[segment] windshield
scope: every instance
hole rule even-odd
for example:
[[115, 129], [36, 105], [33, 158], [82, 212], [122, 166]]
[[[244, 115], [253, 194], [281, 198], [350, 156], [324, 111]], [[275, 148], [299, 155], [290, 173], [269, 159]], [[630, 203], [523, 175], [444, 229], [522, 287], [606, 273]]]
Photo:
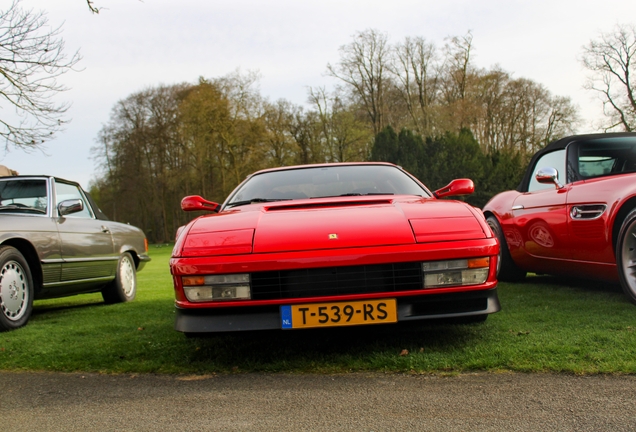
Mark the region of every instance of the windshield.
[[309, 167], [261, 173], [253, 176], [240, 186], [230, 198], [225, 206], [230, 206], [255, 202], [259, 202], [341, 196], [376, 195], [396, 195], [400, 194], [424, 196], [430, 196], [429, 192], [424, 189], [412, 178], [404, 172], [396, 167], [383, 165], [340, 165], [336, 166]]
[[47, 194], [46, 181], [42, 179], [33, 179], [31, 180], [14, 180], [0, 181], [0, 211], [14, 211], [36, 213], [46, 213], [47, 207]]

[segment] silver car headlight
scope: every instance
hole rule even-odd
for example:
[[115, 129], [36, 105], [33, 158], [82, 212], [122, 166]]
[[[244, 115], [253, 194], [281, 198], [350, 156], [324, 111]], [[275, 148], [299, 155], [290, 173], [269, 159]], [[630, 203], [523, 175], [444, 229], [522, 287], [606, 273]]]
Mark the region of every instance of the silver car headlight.
[[224, 275], [190, 276], [183, 276], [182, 281], [184, 292], [188, 300], [193, 302], [239, 300], [250, 299], [251, 297], [250, 274], [226, 274]]

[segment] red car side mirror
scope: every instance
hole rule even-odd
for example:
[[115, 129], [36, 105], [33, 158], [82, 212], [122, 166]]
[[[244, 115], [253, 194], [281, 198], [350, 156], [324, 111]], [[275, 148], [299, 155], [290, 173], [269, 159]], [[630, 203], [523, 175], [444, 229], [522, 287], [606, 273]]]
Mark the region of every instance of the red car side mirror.
[[220, 204], [206, 200], [200, 196], [196, 195], [194, 196], [187, 196], [182, 199], [181, 204], [181, 209], [184, 211], [202, 211], [219, 212]]
[[435, 191], [433, 195], [437, 198], [452, 196], [467, 195], [474, 193], [474, 184], [472, 180], [468, 179], [455, 179], [446, 186], [442, 188]]

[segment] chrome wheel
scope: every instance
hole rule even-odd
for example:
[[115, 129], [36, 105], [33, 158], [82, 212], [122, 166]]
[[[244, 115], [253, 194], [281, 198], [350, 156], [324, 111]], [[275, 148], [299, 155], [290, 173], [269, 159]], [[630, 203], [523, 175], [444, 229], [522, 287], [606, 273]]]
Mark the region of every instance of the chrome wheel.
[[121, 285], [121, 289], [123, 293], [126, 297], [130, 297], [135, 294], [136, 286], [136, 280], [135, 267], [130, 256], [128, 255], [123, 255], [120, 262], [118, 270], [119, 274], [119, 278]]
[[127, 302], [133, 300], [136, 295], [136, 269], [135, 262], [131, 254], [127, 252], [120, 256], [115, 273], [115, 279], [102, 289], [102, 296], [105, 302], [110, 304], [115, 303]]
[[23, 267], [17, 261], [9, 260], [4, 263], [0, 272], [0, 308], [4, 316], [11, 321], [18, 321], [25, 315], [28, 309], [30, 292], [26, 273]]
[[31, 315], [34, 291], [33, 281], [28, 263], [19, 250], [11, 246], [0, 246], [0, 331], [13, 330], [26, 325]]

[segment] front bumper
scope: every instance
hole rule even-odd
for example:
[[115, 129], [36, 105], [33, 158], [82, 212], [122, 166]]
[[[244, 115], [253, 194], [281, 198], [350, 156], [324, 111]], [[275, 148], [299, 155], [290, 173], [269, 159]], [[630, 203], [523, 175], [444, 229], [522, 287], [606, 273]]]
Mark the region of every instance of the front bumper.
[[147, 263], [151, 261], [151, 257], [147, 254], [143, 253], [138, 255], [139, 261], [137, 267], [137, 271], [141, 271], [144, 268]]
[[[258, 306], [223, 308], [207, 309], [187, 309], [176, 307], [175, 330], [186, 333], [206, 333], [240, 331], [276, 329], [282, 329], [280, 306], [274, 304], [266, 306]], [[485, 290], [438, 294], [402, 297], [397, 297], [398, 322], [415, 320], [468, 317], [495, 313], [501, 309], [497, 294], [497, 288]], [[303, 302], [295, 300], [294, 305]]]

